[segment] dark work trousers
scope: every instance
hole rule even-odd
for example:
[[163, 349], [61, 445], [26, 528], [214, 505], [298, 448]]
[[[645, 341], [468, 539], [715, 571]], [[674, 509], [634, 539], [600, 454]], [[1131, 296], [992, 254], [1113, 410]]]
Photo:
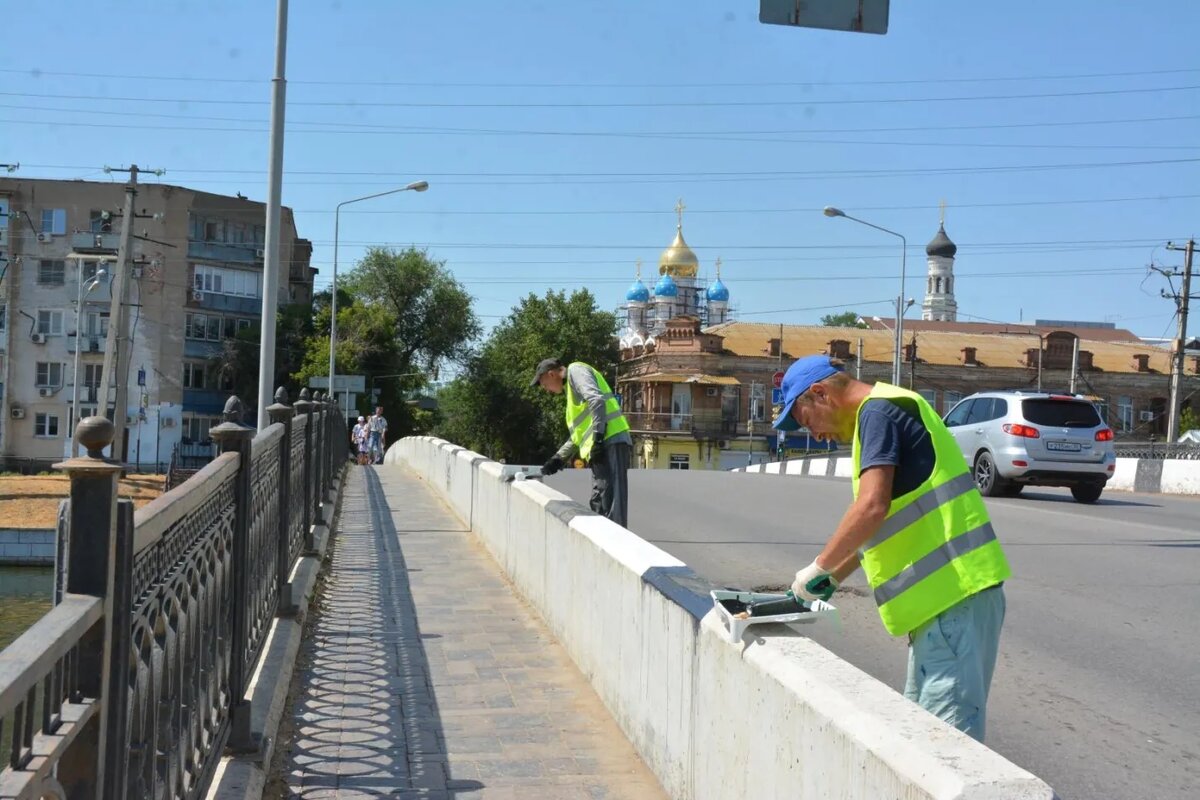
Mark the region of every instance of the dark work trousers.
[[592, 510], [627, 528], [628, 512], [628, 481], [627, 476], [631, 455], [631, 445], [624, 443], [604, 444], [605, 459], [603, 463], [592, 463], [592, 490], [590, 504]]

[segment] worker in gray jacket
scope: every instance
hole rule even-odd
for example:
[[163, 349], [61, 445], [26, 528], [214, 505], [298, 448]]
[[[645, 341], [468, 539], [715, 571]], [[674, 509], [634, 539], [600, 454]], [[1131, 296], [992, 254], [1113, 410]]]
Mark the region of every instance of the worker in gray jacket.
[[593, 473], [590, 506], [592, 510], [623, 526], [627, 526], [628, 506], [628, 484], [627, 475], [632, 447], [629, 424], [621, 411], [619, 402], [600, 372], [586, 363], [574, 362], [565, 367], [559, 360], [551, 358], [538, 363], [531, 386], [539, 386], [555, 394], [566, 392], [566, 423], [570, 437], [542, 467], [544, 475], [553, 475], [577, 454], [591, 467]]

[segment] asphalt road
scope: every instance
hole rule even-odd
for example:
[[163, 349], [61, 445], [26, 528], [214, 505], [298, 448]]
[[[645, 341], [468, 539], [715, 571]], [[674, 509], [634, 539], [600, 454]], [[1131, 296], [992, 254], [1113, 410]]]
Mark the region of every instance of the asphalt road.
[[[1006, 585], [1007, 615], [989, 706], [987, 745], [1049, 782], [1064, 800], [1200, 799], [1200, 499], [1111, 492], [1093, 507], [1076, 504], [1065, 490], [1028, 490], [1019, 498], [987, 501], [1015, 575]], [[630, 473], [630, 527], [717, 584], [741, 588], [783, 586], [818, 553], [851, 498], [848, 480], [729, 473], [637, 470]], [[842, 610], [843, 632], [814, 632], [814, 638], [863, 670], [898, 690], [903, 688], [907, 642], [885, 634], [860, 572], [832, 601]], [[586, 503], [589, 473], [571, 470], [549, 479], [547, 483]]]

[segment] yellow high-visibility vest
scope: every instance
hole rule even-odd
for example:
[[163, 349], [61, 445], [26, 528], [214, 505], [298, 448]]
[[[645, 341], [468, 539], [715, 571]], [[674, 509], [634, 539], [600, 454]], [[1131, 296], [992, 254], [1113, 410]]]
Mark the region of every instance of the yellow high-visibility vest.
[[[589, 461], [593, 443], [593, 420], [586, 401], [576, 397], [567, 379], [566, 384], [566, 422], [571, 440], [575, 444], [582, 459]], [[581, 366], [591, 371], [603, 395], [605, 402], [605, 440], [624, 432], [629, 431], [630, 427], [620, 408], [619, 402], [600, 372], [586, 363], [576, 362], [568, 366], [568, 371], [575, 366]]]
[[[970, 470], [955, 439], [935, 412], [920, 395], [886, 383], [876, 383], [867, 399], [897, 400], [907, 409], [917, 411], [931, 438], [935, 459], [931, 475], [913, 491], [892, 500], [884, 522], [860, 552], [861, 564], [872, 589], [883, 624], [892, 635], [907, 634], [969, 596], [1004, 581], [1012, 574]], [[861, 460], [860, 431], [856, 422], [853, 446], [853, 495], [858, 497]]]

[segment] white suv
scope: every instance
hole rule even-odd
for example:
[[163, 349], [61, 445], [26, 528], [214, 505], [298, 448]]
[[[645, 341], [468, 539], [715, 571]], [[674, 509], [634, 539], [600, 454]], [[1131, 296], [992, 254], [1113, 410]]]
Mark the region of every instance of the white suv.
[[980, 492], [986, 496], [1017, 496], [1025, 485], [1068, 486], [1078, 502], [1093, 503], [1098, 499], [1115, 468], [1113, 432], [1102, 420], [1095, 406], [1084, 397], [1013, 391], [976, 393], [955, 405], [944, 419], [969, 464]]

